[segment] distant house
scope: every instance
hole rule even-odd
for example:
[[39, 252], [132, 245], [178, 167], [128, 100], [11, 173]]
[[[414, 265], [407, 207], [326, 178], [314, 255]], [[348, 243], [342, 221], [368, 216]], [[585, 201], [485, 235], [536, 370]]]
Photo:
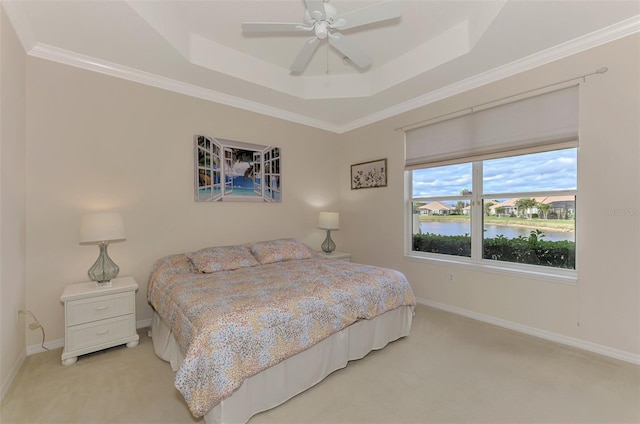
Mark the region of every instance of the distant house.
[[[575, 200], [574, 196], [547, 196], [545, 197], [535, 197], [536, 202], [550, 205], [550, 209], [547, 213], [547, 218], [556, 218], [560, 216], [575, 214]], [[512, 198], [493, 205], [489, 209], [490, 215], [497, 216], [503, 216], [518, 215], [518, 210], [516, 203], [521, 198]], [[523, 212], [526, 214], [538, 214], [538, 207], [534, 207]], [[505, 209], [502, 209], [498, 212], [499, 207]]]
[[434, 201], [426, 205], [419, 207], [420, 214], [427, 215], [447, 215], [453, 213], [455, 210], [455, 208], [446, 205], [437, 201]]
[[549, 204], [551, 208], [547, 215], [548, 218], [555, 218], [575, 214], [575, 196], [547, 196], [541, 203]]
[[[493, 216], [510, 216], [513, 214], [517, 214], [517, 208], [515, 204], [519, 198], [512, 198], [492, 205], [489, 209], [489, 214]], [[497, 211], [500, 207], [505, 209], [500, 209], [500, 212]]]

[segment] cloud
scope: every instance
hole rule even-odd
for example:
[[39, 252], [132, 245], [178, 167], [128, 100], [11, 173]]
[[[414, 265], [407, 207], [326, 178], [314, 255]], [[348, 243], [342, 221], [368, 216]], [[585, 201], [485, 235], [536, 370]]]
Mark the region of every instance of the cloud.
[[456, 168], [444, 167], [419, 170], [413, 172], [413, 197], [420, 197], [447, 196], [455, 196], [459, 195], [463, 189], [471, 190], [472, 182], [471, 166], [463, 166], [455, 165]]
[[[532, 192], [556, 190], [573, 190], [577, 188], [577, 149], [566, 149], [561, 150], [483, 161], [483, 193], [505, 193]], [[420, 197], [458, 196], [463, 189], [471, 190], [471, 164], [467, 163], [413, 171], [413, 197]]]
[[234, 177], [239, 176], [243, 176], [246, 170], [251, 166], [249, 163], [245, 162], [237, 162], [233, 164], [231, 169], [231, 173]]

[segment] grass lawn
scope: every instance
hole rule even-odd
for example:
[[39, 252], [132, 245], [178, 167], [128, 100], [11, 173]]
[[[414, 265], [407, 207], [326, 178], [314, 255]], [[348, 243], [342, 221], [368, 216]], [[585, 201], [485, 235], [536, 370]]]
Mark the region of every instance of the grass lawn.
[[[546, 219], [534, 218], [530, 219], [506, 217], [490, 217], [484, 216], [484, 222], [487, 224], [528, 227], [540, 229], [548, 228], [546, 229], [560, 230], [570, 232], [574, 231], [576, 222], [572, 219], [568, 220], [558, 219]], [[468, 222], [471, 217], [463, 215], [420, 215], [420, 222]]]

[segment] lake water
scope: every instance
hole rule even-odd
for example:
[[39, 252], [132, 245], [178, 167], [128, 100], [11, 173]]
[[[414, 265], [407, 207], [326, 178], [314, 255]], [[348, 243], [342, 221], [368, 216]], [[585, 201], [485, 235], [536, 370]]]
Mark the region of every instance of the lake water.
[[[424, 233], [431, 233], [445, 235], [462, 235], [471, 233], [470, 224], [458, 222], [420, 222], [420, 230]], [[510, 239], [521, 236], [528, 238], [533, 228], [511, 226], [495, 225], [485, 225], [484, 238], [494, 238], [500, 235]], [[549, 230], [543, 230], [544, 240], [551, 241], [561, 241], [566, 240], [571, 241], [575, 241], [574, 232], [557, 231]]]

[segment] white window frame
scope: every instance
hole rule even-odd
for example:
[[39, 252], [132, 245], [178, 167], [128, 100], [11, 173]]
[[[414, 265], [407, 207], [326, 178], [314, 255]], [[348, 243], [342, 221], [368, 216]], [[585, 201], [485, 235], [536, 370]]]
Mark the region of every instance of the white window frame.
[[[547, 195], [572, 195], [577, 196], [577, 190], [550, 191], [505, 193], [490, 193], [484, 194], [482, 189], [483, 177], [482, 167], [484, 160], [470, 161], [463, 160], [458, 163], [472, 163], [472, 183], [471, 196], [454, 196], [428, 197], [413, 197], [413, 181], [412, 174], [413, 170], [405, 170], [405, 250], [404, 254], [407, 259], [442, 265], [483, 271], [575, 285], [578, 279], [578, 256], [576, 255], [575, 269], [566, 269], [493, 260], [483, 259], [482, 235], [483, 231], [483, 199], [487, 198], [504, 197], [535, 197]], [[417, 201], [446, 200], [456, 200], [461, 198], [470, 199], [471, 203], [470, 213], [471, 225], [471, 258], [453, 255], [413, 251], [413, 202]], [[512, 152], [503, 156], [517, 156], [536, 152]], [[576, 250], [577, 248], [577, 220], [578, 214], [576, 210]], [[542, 148], [540, 152], [548, 150]]]

